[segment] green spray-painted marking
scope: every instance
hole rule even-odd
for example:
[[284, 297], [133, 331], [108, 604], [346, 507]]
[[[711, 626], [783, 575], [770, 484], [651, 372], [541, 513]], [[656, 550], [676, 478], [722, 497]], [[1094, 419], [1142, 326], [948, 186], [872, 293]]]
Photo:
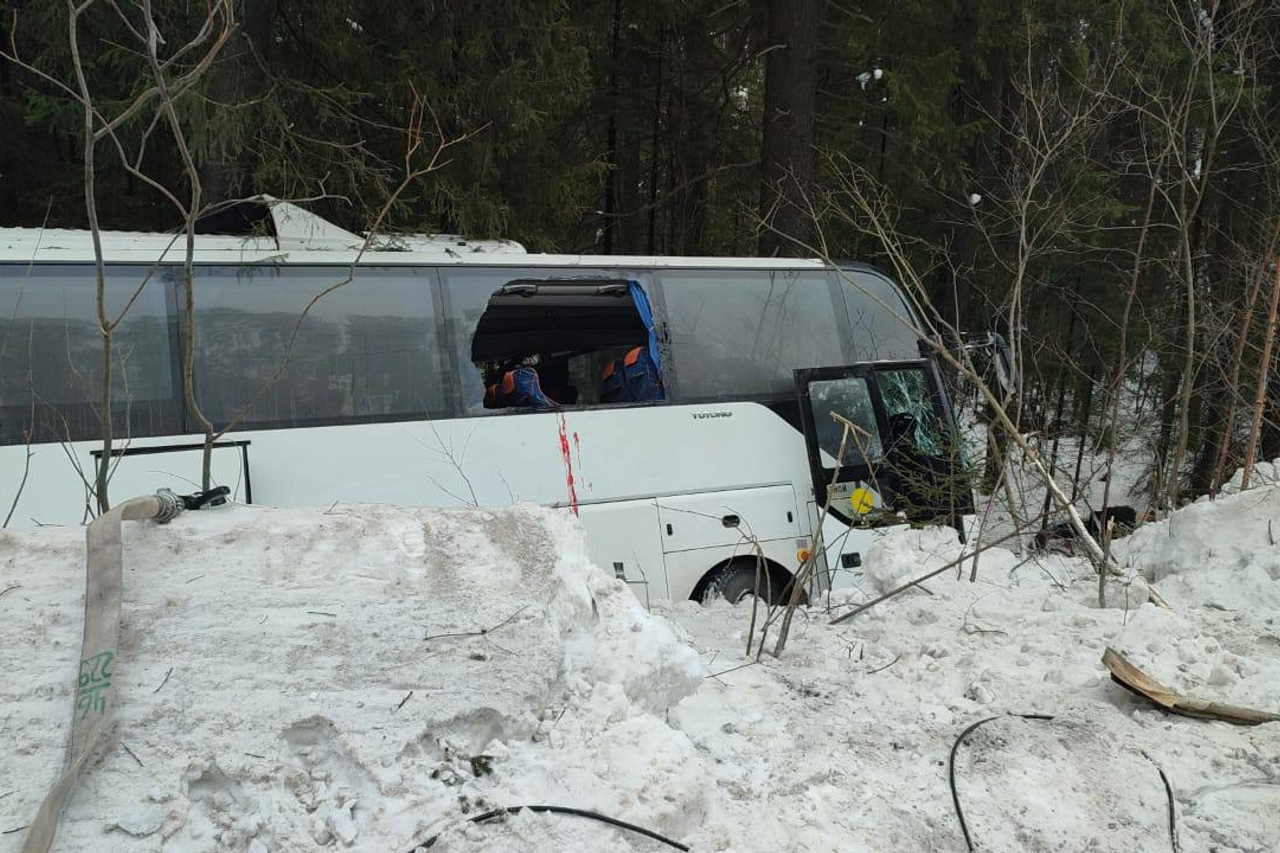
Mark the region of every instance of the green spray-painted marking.
[[76, 703], [76, 718], [82, 719], [92, 713], [103, 714], [106, 709], [106, 695], [111, 686], [111, 673], [109, 667], [115, 655], [110, 651], [104, 651], [81, 661], [78, 681]]

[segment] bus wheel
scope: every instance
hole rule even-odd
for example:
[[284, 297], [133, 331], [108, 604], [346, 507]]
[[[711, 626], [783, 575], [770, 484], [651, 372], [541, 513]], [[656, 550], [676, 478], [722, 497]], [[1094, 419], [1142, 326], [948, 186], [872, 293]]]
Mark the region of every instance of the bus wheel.
[[[755, 559], [733, 560], [717, 569], [705, 586], [701, 599], [704, 605], [722, 597], [734, 605], [756, 594], [757, 563]], [[766, 564], [760, 567], [760, 594], [763, 601], [771, 605], [782, 603], [783, 587], [787, 585], [787, 581], [777, 576], [783, 573]]]

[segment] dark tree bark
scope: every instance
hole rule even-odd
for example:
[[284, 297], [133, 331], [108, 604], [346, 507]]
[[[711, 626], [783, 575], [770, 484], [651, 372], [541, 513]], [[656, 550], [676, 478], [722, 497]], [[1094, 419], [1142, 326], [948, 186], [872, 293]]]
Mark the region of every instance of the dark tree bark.
[[707, 254], [707, 239], [710, 220], [708, 177], [715, 162], [714, 125], [709, 110], [714, 108], [710, 93], [714, 92], [718, 68], [715, 42], [701, 19], [690, 16], [674, 34], [675, 49], [668, 52], [674, 63], [669, 76], [670, 92], [666, 111], [669, 160], [666, 198], [667, 232], [665, 252], [682, 255]]
[[814, 175], [814, 141], [818, 40], [820, 14], [824, 4], [818, 0], [769, 0], [768, 44], [766, 62], [760, 215], [765, 224], [759, 236], [758, 251], [763, 256], [809, 254], [797, 241], [808, 242], [813, 226], [804, 200], [811, 195]]
[[617, 240], [615, 250], [622, 254], [642, 254], [644, 250], [645, 220], [639, 211], [643, 203], [640, 192], [642, 179], [642, 136], [633, 131], [622, 134], [618, 144], [616, 163], [617, 192], [616, 196], [619, 213], [616, 228]]
[[620, 31], [622, 16], [622, 0], [614, 0], [610, 52], [610, 74], [609, 113], [605, 161], [609, 171], [605, 186], [604, 203], [604, 220], [602, 232], [603, 253], [608, 254], [615, 252], [615, 234], [617, 230], [619, 171], [618, 144], [619, 100]]
[[[1259, 370], [1265, 371], [1266, 379], [1265, 398], [1263, 404], [1263, 418], [1260, 429], [1259, 446], [1254, 458], [1261, 461], [1269, 461], [1280, 457], [1280, 369], [1276, 362], [1280, 348], [1274, 345], [1276, 329], [1273, 321], [1276, 297], [1273, 290], [1272, 297], [1272, 304], [1269, 309], [1265, 335], [1273, 336], [1272, 346], [1263, 348], [1267, 356], [1259, 366]], [[1280, 290], [1280, 283], [1273, 282], [1273, 288]], [[1274, 263], [1280, 265], [1280, 255]], [[1280, 273], [1277, 273], [1277, 282], [1280, 282]]]
[[1280, 371], [1273, 363], [1270, 367], [1269, 384], [1260, 439], [1260, 458], [1266, 460], [1273, 460], [1280, 457]]
[[[273, 0], [241, 0], [237, 4], [236, 14], [239, 25], [237, 32], [222, 55], [210, 69], [209, 96], [224, 109], [235, 108], [257, 93], [262, 81], [261, 69], [254, 54], [265, 55], [269, 50], [269, 37], [276, 4]], [[250, 178], [257, 155], [253, 152], [242, 152], [240, 156], [213, 156], [200, 165], [199, 172], [204, 203], [211, 204], [247, 196], [253, 192]]]

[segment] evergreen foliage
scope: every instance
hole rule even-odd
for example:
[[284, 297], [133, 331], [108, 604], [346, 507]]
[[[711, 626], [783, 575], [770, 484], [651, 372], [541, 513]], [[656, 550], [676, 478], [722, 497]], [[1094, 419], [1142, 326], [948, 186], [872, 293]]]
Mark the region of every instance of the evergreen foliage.
[[[1124, 363], [1162, 414], [1158, 453], [1168, 456], [1186, 347], [1187, 294], [1197, 297], [1189, 475], [1193, 492], [1207, 489], [1227, 406], [1256, 380], [1259, 342], [1250, 338], [1236, 388], [1225, 382], [1249, 284], [1275, 256], [1280, 207], [1280, 11], [1274, 0], [1098, 2], [1087, 0], [835, 0], [819, 3], [816, 45], [783, 45], [770, 30], [770, 9], [789, 0], [387, 0], [238, 0], [238, 31], [205, 78], [178, 101], [207, 189], [217, 199], [264, 193], [298, 200], [346, 228], [361, 231], [397, 181], [413, 91], [422, 94], [446, 138], [484, 129], [450, 152], [450, 162], [401, 195], [388, 220], [392, 228], [517, 239], [536, 252], [751, 255], [762, 245], [806, 255], [805, 246], [761, 238], [762, 162], [771, 51], [815, 50], [812, 85], [813, 180], [801, 188], [820, 215], [813, 224], [831, 256], [884, 262], [883, 247], [847, 216], [823, 217], [854, 173], [882, 187], [942, 315], [966, 329], [1027, 328], [1030, 407], [1045, 432], [1075, 424], [1107, 433], [1095, 410], [1115, 389], [1122, 314], [1136, 265], [1137, 286]], [[0, 225], [85, 227], [79, 106], [54, 85], [11, 62], [0, 61]], [[104, 114], [117, 112], [147, 79], [110, 3], [100, 2], [81, 21], [86, 73]], [[70, 81], [65, 3], [54, 0], [0, 0], [0, 42], [55, 80]], [[177, 226], [172, 208], [102, 151], [99, 157], [99, 211], [105, 228], [155, 230]], [[205, 3], [157, 2], [158, 28], [179, 43], [200, 29]], [[182, 187], [182, 168], [173, 152], [159, 144], [147, 150], [147, 169], [168, 186]], [[1273, 391], [1261, 452], [1280, 456], [1280, 423]], [[153, 118], [143, 110], [121, 133], [139, 141]], [[1157, 186], [1143, 254], [1134, 260], [1153, 183]], [[1060, 414], [1051, 406], [1063, 382], [1073, 405]]]

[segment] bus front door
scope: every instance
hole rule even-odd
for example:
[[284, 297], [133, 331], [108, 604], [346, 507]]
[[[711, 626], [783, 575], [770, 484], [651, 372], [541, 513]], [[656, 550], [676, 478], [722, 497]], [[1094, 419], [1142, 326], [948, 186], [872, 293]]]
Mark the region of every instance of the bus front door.
[[934, 365], [926, 360], [857, 363], [845, 366], [801, 369], [794, 372], [815, 495], [818, 506], [853, 529], [904, 523], [943, 523], [952, 525], [963, 535], [963, 516], [973, 511], [973, 499], [953, 417]]

